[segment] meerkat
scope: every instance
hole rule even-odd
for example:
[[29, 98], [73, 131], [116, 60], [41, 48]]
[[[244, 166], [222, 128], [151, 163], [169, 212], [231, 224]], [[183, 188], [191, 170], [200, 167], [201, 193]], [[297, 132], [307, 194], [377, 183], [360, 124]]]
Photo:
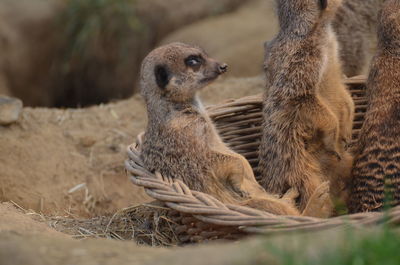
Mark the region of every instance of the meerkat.
[[342, 62], [344, 74], [349, 77], [362, 74], [371, 58], [370, 54], [376, 45], [376, 36], [377, 16], [384, 0], [343, 0], [343, 4], [339, 8], [333, 21], [332, 24], [340, 45], [339, 49], [340, 58]]
[[344, 204], [348, 196], [348, 190], [350, 186], [350, 179], [353, 160], [353, 156], [348, 149], [352, 140], [352, 132], [355, 106], [352, 98], [344, 83], [342, 65], [340, 58], [339, 45], [337, 37], [332, 28], [328, 26], [326, 30], [327, 36], [326, 44], [324, 52], [327, 56], [325, 68], [322, 73], [322, 77], [318, 87], [318, 93], [321, 99], [333, 113], [339, 122], [338, 154], [340, 155], [340, 161], [332, 160], [332, 156], [324, 151], [318, 150], [317, 155], [319, 158], [323, 173], [331, 183], [331, 196], [337, 200], [341, 200]]
[[[244, 157], [234, 152], [224, 144], [197, 96], [197, 92], [227, 71], [227, 64], [222, 64], [211, 58], [200, 48], [181, 43], [172, 43], [153, 50], [144, 60], [142, 64], [140, 82], [141, 92], [146, 102], [148, 115], [148, 123], [141, 149], [141, 157], [146, 168], [151, 171], [157, 171], [166, 176], [183, 181], [190, 189], [210, 194], [225, 203], [244, 205], [281, 215], [300, 215], [293, 200], [297, 195], [294, 189], [281, 198], [268, 193], [257, 183], [250, 165]], [[303, 215], [311, 215], [312, 208], [320, 202], [316, 199], [324, 196], [326, 187], [321, 187], [319, 192], [315, 193], [315, 203], [303, 211]]]
[[353, 182], [349, 205], [350, 213], [382, 210], [384, 206], [392, 206], [400, 204], [400, 0], [386, 0], [383, 8], [379, 17], [378, 34], [378, 49], [371, 65], [367, 86], [369, 102], [365, 117], [365, 121], [360, 132], [360, 137], [356, 146], [356, 151], [354, 167], [352, 172], [353, 176]]
[[362, 74], [365, 72], [371, 58], [371, 55], [376, 47], [377, 16], [384, 0], [343, 0], [343, 2], [336, 13], [334, 20], [332, 22], [332, 26], [337, 38], [339, 45], [338, 49], [343, 72], [344, 76], [351, 77]]
[[[332, 30], [331, 23], [338, 8], [341, 4], [342, 0], [277, 0], [278, 17], [281, 29], [277, 36], [266, 45], [265, 62], [266, 86], [268, 93], [265, 92], [263, 114], [264, 120], [262, 137], [260, 146], [259, 169], [261, 176], [261, 184], [268, 192], [282, 194], [289, 189], [295, 187], [300, 192], [299, 203], [300, 209], [304, 209], [313, 193], [322, 182], [330, 181], [332, 195], [341, 193], [347, 184], [352, 162], [352, 157], [346, 149], [346, 143], [350, 141], [354, 107], [351, 97], [343, 84], [341, 67], [338, 57], [336, 37]], [[319, 214], [326, 217], [332, 214], [332, 203]]]

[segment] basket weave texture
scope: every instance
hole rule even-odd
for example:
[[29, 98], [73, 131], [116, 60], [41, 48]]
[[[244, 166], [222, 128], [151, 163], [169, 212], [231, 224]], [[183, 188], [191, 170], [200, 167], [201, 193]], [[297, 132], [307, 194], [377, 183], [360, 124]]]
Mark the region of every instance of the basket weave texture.
[[[126, 163], [126, 168], [130, 176], [131, 181], [135, 184], [144, 187], [149, 196], [164, 203], [176, 217], [177, 213], [181, 218], [175, 219], [176, 224], [175, 231], [182, 243], [218, 239], [236, 239], [251, 233], [278, 233], [292, 231], [312, 231], [324, 229], [341, 229], [349, 227], [358, 227], [385, 223], [400, 224], [400, 207], [393, 208], [388, 213], [364, 213], [342, 216], [326, 219], [298, 216], [279, 216], [242, 206], [224, 204], [207, 194], [191, 190], [181, 181], [165, 177], [158, 173], [153, 174], [145, 169], [140, 158], [140, 148], [142, 140], [140, 135], [135, 144], [128, 147], [128, 159]], [[241, 154], [251, 163], [257, 179], [258, 149], [260, 143], [262, 118], [262, 95], [257, 95], [229, 101], [222, 104], [210, 107], [207, 110], [223, 140], [235, 151]], [[358, 134], [363, 123], [368, 102], [366, 97], [365, 84], [365, 77], [354, 77], [345, 81], [356, 105], [353, 129], [353, 143], [357, 140]]]

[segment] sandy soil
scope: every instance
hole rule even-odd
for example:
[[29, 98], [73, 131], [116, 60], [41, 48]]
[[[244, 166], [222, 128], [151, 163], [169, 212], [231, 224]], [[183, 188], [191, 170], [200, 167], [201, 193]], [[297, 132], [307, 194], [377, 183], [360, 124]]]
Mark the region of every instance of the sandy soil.
[[[108, 265], [119, 264], [184, 265], [188, 264], [197, 265], [209, 264], [214, 265], [235, 264], [239, 265], [252, 264], [285, 264], [281, 261], [290, 253], [294, 253], [300, 257], [308, 257], [321, 260], [323, 253], [331, 253], [337, 249], [343, 251], [349, 245], [345, 243], [349, 237], [348, 230], [335, 230], [301, 234], [288, 234], [276, 236], [269, 236], [245, 239], [240, 242], [223, 242], [190, 246], [182, 248], [160, 248], [140, 247], [131, 242], [102, 239], [76, 240], [53, 231], [22, 213], [3, 203], [0, 207], [0, 264], [9, 265], [66, 265], [73, 264], [90, 265], [101, 264]], [[379, 229], [359, 229], [352, 231], [352, 236], [359, 238], [379, 232]], [[10, 226], [4, 226], [4, 222], [10, 219], [16, 224]]]
[[123, 166], [126, 145], [134, 141], [136, 134], [145, 127], [145, 109], [138, 99], [133, 98], [119, 103], [78, 110], [70, 109], [66, 110], [37, 108], [38, 109], [25, 108], [19, 122], [9, 127], [0, 127], [0, 146], [2, 147], [0, 155], [0, 201], [12, 200], [25, 208], [53, 215], [62, 215], [69, 214], [82, 216], [104, 214], [110, 214], [123, 207], [147, 201], [147, 197], [142, 190], [137, 188], [128, 182]]
[[237, 78], [228, 78], [218, 81], [211, 85], [207, 87], [200, 93], [200, 97], [206, 105], [218, 104], [226, 100], [239, 98], [251, 95], [262, 93], [264, 90], [265, 82], [263, 76], [255, 76], [257, 77]]
[[62, 233], [56, 231], [47, 226], [44, 222], [36, 221], [32, 218], [41, 218], [33, 213], [29, 215], [24, 213], [20, 210], [10, 203], [0, 203], [0, 233], [7, 232], [17, 232], [22, 234], [37, 235], [44, 235], [63, 238], [68, 238], [70, 237]]
[[[0, 204], [0, 264], [34, 264], [187, 264], [187, 259], [192, 259], [191, 264], [204, 264], [203, 255], [213, 257], [207, 264], [242, 264], [259, 260], [250, 246], [244, 255], [237, 244], [191, 247], [187, 249], [160, 249], [139, 247], [131, 242], [118, 242], [113, 240], [97, 239], [78, 241], [49, 227], [52, 221], [39, 214], [80, 218], [113, 214], [121, 208], [149, 201], [143, 190], [131, 184], [127, 179], [123, 166], [126, 146], [134, 141], [137, 134], [145, 129], [146, 121], [146, 109], [139, 95], [129, 99], [114, 103], [82, 109], [68, 109], [24, 108], [21, 119], [17, 123], [7, 127], [0, 127], [0, 200], [13, 202]], [[206, 105], [261, 92], [263, 85], [262, 77], [240, 79], [232, 78], [220, 80], [205, 89], [201, 94]]]
[[[83, 109], [68, 109], [24, 108], [21, 119], [15, 124], [8, 127], [0, 127], [0, 201], [13, 201], [24, 208], [51, 215], [93, 216], [111, 214], [124, 207], [149, 201], [143, 190], [136, 187], [129, 182], [125, 173], [123, 163], [125, 159], [125, 149], [127, 145], [135, 141], [136, 135], [145, 129], [146, 119], [146, 109], [138, 94], [133, 98], [115, 103]], [[216, 103], [231, 98], [236, 98], [261, 92], [263, 82], [261, 78], [247, 78], [245, 79], [229, 79], [218, 81], [203, 91], [202, 96], [206, 104]]]
[[[0, 264], [85, 264], [189, 264], [204, 264], [206, 259], [207, 264], [276, 264], [276, 260], [265, 251], [266, 241], [262, 239], [252, 239], [239, 243], [205, 245], [171, 249], [155, 249], [140, 247], [131, 242], [97, 239], [78, 241], [49, 227], [41, 214], [45, 215], [81, 218], [113, 214], [122, 208], [150, 201], [144, 191], [129, 182], [124, 169], [125, 152], [126, 146], [135, 141], [135, 136], [146, 128], [146, 109], [139, 95], [126, 100], [83, 109], [24, 108], [21, 119], [17, 123], [7, 127], [0, 126], [0, 199], [0, 207]], [[203, 47], [213, 56], [231, 65], [228, 76], [202, 91], [201, 97], [207, 105], [262, 92], [264, 84], [262, 77], [249, 77], [262, 74], [263, 43], [272, 37], [277, 27], [272, 8], [272, 0], [252, 0], [234, 13], [207, 19], [187, 27], [171, 35], [162, 42], [181, 41], [196, 43]], [[38, 80], [30, 89], [33, 95], [39, 94], [33, 88], [43, 89]], [[279, 240], [281, 245], [294, 241], [292, 237]], [[0, 79], [0, 93], [10, 93], [3, 89]], [[322, 243], [329, 236], [324, 234]], [[302, 238], [296, 242], [305, 242]]]
[[[0, 201], [13, 201], [24, 208], [51, 215], [70, 215], [80, 217], [111, 214], [124, 207], [148, 201], [149, 199], [142, 190], [135, 187], [128, 182], [123, 165], [126, 146], [134, 141], [137, 134], [145, 129], [146, 119], [145, 109], [139, 95], [135, 97], [115, 103], [83, 109], [67, 109], [25, 108], [19, 122], [8, 127], [0, 127]], [[252, 0], [242, 8], [232, 14], [214, 17], [194, 26], [209, 33], [211, 28], [216, 37], [224, 36], [236, 44], [229, 48], [222, 39], [208, 39], [203, 43], [200, 37], [205, 38], [208, 34], [198, 36], [194, 41], [205, 45], [213, 53], [220, 54], [224, 52], [239, 60], [248, 61], [250, 66], [258, 65], [254, 69], [261, 70], [261, 61], [254, 63], [253, 57], [240, 56], [236, 51], [241, 47], [250, 47], [257, 55], [262, 54], [262, 48], [258, 47], [265, 38], [265, 34], [259, 31], [260, 18], [267, 20], [262, 23], [267, 25], [266, 34], [270, 31], [268, 27], [275, 28], [274, 23], [268, 23], [268, 14], [271, 13], [269, 1]], [[236, 98], [261, 92], [264, 83], [260, 77], [239, 79], [230, 78], [217, 82], [203, 91], [202, 96], [206, 104], [214, 104], [230, 98]], [[230, 61], [231, 67], [229, 72], [232, 77], [247, 66]], [[36, 96], [44, 92], [36, 88], [38, 83], [33, 83], [29, 90]], [[7, 88], [0, 75], [0, 94], [8, 94]], [[35, 16], [45, 16], [41, 13], [51, 13], [50, 8], [44, 9]], [[228, 27], [233, 27], [237, 30], [222, 34]], [[10, 36], [19, 39], [9, 29], [1, 32], [8, 32]], [[0, 63], [0, 69], [8, 64], [3, 59]], [[190, 27], [182, 32], [191, 32]], [[252, 40], [253, 46], [245, 40]], [[20, 52], [25, 49], [21, 48], [14, 52]], [[249, 53], [247, 48], [242, 52]], [[229, 57], [221, 56], [222, 60]], [[177, 37], [182, 33], [176, 32]], [[241, 23], [244, 19], [248, 23]], [[21, 80], [26, 78], [22, 75]]]
[[[127, 264], [170, 265], [184, 265], [188, 264], [197, 265], [210, 264], [208, 265], [238, 264], [257, 264], [257, 262], [264, 262], [261, 264], [276, 264], [275, 260], [268, 254], [262, 251], [262, 241], [256, 240], [239, 244], [232, 243], [226, 244], [195, 246], [185, 248], [163, 249], [157, 248], [140, 247], [135, 245], [130, 242], [121, 242], [112, 240], [98, 239], [79, 241], [68, 239], [62, 239], [46, 236], [24, 236], [12, 233], [0, 233], [0, 264], [11, 265], [51, 265], [55, 264], [62, 265], [76, 264], [91, 265], [100, 264], [109, 265], [119, 264], [123, 265]], [[205, 261], [204, 257], [208, 257]]]

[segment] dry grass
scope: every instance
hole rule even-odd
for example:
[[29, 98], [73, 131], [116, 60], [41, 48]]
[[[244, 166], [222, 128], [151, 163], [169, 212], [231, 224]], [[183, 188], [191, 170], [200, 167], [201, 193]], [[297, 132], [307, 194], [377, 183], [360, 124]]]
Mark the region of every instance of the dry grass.
[[76, 239], [99, 238], [104, 238], [120, 240], [131, 240], [140, 245], [144, 245], [156, 247], [161, 246], [177, 246], [180, 242], [173, 229], [177, 225], [174, 221], [174, 214], [168, 209], [157, 203], [152, 204], [144, 204], [123, 209], [119, 211], [112, 216], [103, 216], [90, 219], [81, 219], [58, 217], [46, 217], [46, 221], [50, 226], [59, 231], [71, 235]]
[[174, 232], [179, 224], [175, 222], [181, 218], [179, 214], [165, 207], [160, 202], [155, 202], [148, 204], [143, 204], [122, 209], [112, 216], [101, 216], [88, 219], [74, 218], [69, 215], [65, 217], [59, 216], [48, 216], [25, 209], [16, 203], [11, 201], [13, 205], [28, 215], [39, 221], [47, 223], [51, 227], [60, 232], [70, 235], [76, 239], [103, 238], [119, 240], [130, 240], [135, 242], [139, 245], [143, 245], [156, 247], [165, 246], [176, 246], [182, 243], [178, 236]]

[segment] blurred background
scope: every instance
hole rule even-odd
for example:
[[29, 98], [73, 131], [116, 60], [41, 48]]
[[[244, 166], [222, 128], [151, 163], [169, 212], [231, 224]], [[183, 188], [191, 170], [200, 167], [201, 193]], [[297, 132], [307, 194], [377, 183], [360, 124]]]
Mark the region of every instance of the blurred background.
[[176, 41], [181, 41], [198, 44], [207, 50], [210, 55], [231, 65], [228, 77], [250, 77], [262, 74], [263, 43], [272, 37], [277, 30], [272, 1], [258, 0], [199, 0], [193, 1], [177, 0], [6, 0], [0, 0], [0, 93], [20, 98], [26, 106], [63, 107], [83, 107], [112, 101], [129, 97], [137, 91], [137, 78], [141, 61], [149, 51], [160, 44]]

